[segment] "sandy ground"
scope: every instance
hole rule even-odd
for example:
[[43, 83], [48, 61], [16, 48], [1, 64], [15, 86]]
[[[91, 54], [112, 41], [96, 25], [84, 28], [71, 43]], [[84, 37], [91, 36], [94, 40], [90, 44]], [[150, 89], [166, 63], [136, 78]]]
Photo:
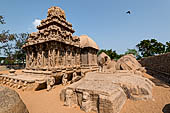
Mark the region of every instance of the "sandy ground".
[[[64, 86], [60, 85], [56, 85], [51, 91], [47, 92], [46, 90], [34, 91], [26, 91], [16, 90], [19, 94], [22, 99], [26, 105], [30, 113], [86, 113], [82, 111], [81, 111], [79, 107], [78, 106], [76, 107], [68, 108], [70, 107], [63, 106], [63, 102], [61, 102], [59, 96], [60, 92]], [[152, 80], [156, 85], [153, 89], [153, 100], [143, 101], [137, 101], [127, 100], [120, 113], [163, 113], [162, 110], [166, 104], [170, 104], [170, 87], [169, 87], [163, 83], [156, 79], [151, 77], [150, 75], [145, 74], [145, 78], [146, 77]], [[21, 74], [21, 70], [20, 70], [16, 72]], [[8, 73], [4, 71], [3, 72], [1, 71], [0, 73]], [[164, 112], [166, 113], [170, 113], [170, 112]], [[95, 112], [91, 112], [89, 113], [93, 113]]]

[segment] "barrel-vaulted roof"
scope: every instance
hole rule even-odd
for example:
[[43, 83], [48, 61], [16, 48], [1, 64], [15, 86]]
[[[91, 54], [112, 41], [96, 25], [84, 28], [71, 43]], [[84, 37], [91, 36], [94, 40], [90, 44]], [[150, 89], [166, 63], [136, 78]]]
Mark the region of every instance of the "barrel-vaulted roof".
[[78, 38], [80, 38], [80, 44], [81, 48], [88, 47], [89, 47], [99, 50], [99, 48], [95, 41], [94, 41], [89, 37], [86, 35], [82, 35]]

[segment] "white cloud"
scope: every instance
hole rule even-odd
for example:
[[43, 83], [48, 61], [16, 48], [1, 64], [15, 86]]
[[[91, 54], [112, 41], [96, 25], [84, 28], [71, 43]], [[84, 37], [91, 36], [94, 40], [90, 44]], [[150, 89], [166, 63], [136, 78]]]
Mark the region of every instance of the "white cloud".
[[34, 29], [35, 28], [39, 25], [40, 25], [41, 20], [39, 19], [35, 19], [32, 24], [34, 25]]

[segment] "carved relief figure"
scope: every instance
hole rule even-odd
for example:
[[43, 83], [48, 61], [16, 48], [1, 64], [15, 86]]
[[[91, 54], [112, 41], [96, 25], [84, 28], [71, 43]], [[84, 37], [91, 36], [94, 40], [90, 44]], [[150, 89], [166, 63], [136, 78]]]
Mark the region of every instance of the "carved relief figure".
[[55, 78], [53, 77], [48, 77], [46, 82], [47, 84], [47, 90], [49, 91], [55, 83]]
[[71, 107], [72, 106], [72, 102], [73, 92], [71, 89], [67, 89], [66, 92], [65, 101], [64, 105], [67, 106]]
[[67, 51], [67, 65], [70, 66], [71, 64], [71, 52], [69, 48]]
[[54, 60], [55, 64], [55, 67], [58, 67], [59, 65], [59, 52], [57, 47], [55, 50], [55, 56]]
[[62, 76], [62, 85], [66, 85], [68, 82], [68, 76], [65, 72]]
[[85, 111], [86, 112], [90, 112], [92, 108], [90, 107], [92, 106], [91, 103], [92, 103], [90, 99], [90, 94], [87, 92], [83, 92], [82, 103], [81, 109]]

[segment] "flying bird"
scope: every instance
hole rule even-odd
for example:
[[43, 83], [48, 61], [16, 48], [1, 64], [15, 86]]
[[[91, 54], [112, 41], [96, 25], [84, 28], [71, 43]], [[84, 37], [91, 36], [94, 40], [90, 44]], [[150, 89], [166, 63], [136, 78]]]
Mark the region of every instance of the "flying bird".
[[131, 14], [131, 11], [128, 11], [125, 13], [130, 14]]

